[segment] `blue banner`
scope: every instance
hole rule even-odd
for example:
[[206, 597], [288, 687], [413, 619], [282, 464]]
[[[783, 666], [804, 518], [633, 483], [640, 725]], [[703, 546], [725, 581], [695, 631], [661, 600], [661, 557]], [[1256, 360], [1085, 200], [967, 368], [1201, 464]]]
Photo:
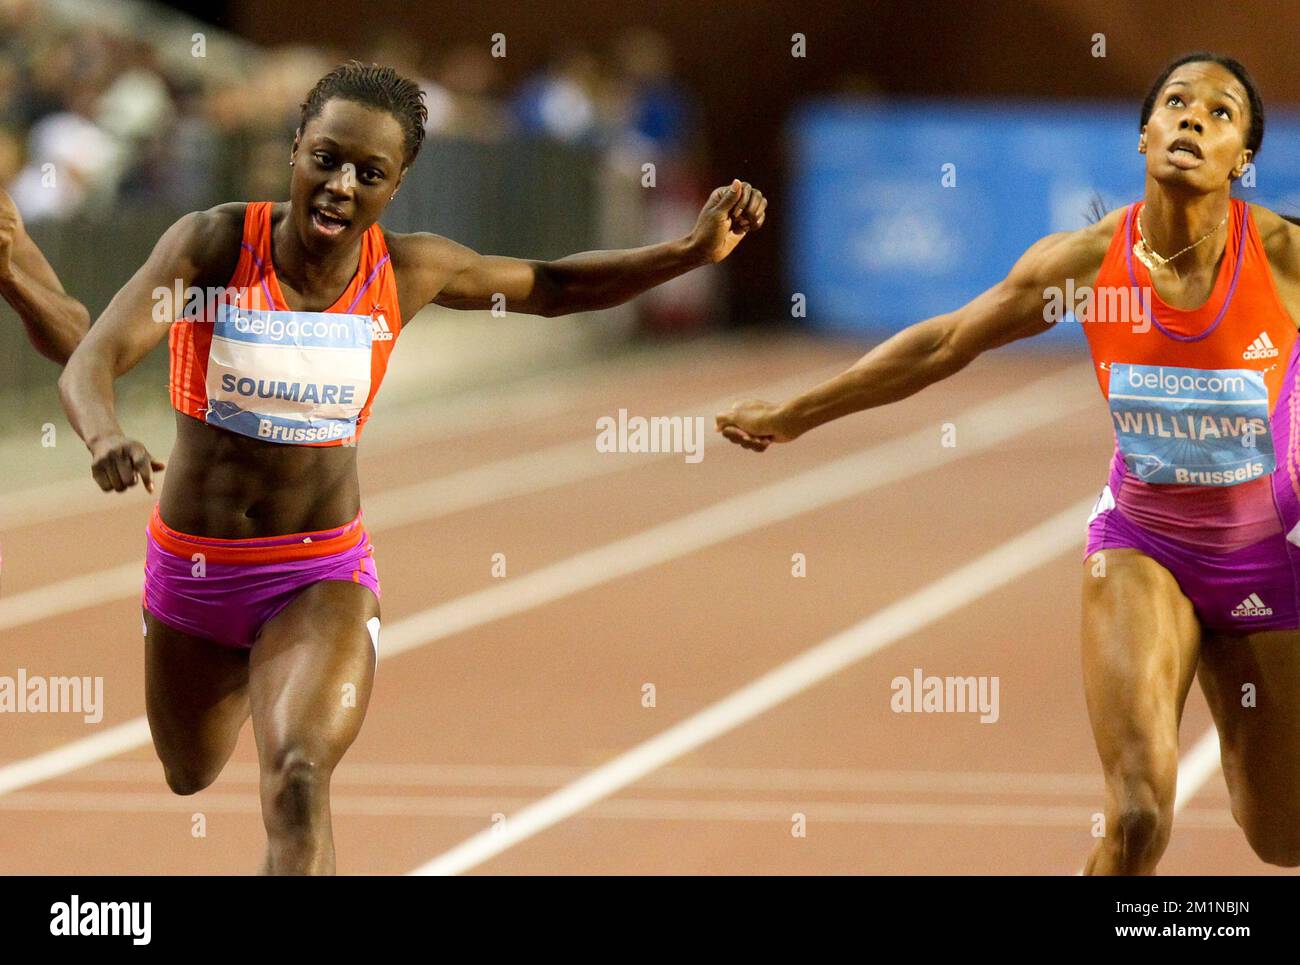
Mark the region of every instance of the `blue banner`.
[[[1002, 279], [1027, 247], [1048, 233], [1083, 228], [1096, 193], [1110, 210], [1142, 197], [1145, 158], [1138, 153], [1138, 104], [1085, 102], [1015, 103], [956, 103], [945, 100], [891, 100], [874, 103], [810, 103], [792, 121], [793, 185], [787, 242], [791, 292], [804, 294], [808, 324], [820, 330], [880, 339], [922, 319], [954, 310]], [[1300, 115], [1271, 109], [1252, 188], [1238, 183], [1234, 195], [1285, 214], [1300, 214]], [[1020, 345], [1086, 343], [1073, 318]]]

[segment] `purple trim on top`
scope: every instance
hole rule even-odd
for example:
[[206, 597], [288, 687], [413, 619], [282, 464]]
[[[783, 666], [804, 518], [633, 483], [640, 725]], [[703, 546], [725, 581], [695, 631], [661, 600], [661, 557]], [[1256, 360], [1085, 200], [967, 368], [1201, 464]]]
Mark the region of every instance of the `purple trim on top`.
[[[241, 242], [241, 247], [249, 253], [259, 271], [261, 284], [268, 303], [272, 310], [276, 310], [276, 302], [271, 293], [267, 279], [268, 273], [264, 264], [253, 247], [246, 242]], [[377, 276], [379, 272], [390, 259], [390, 254], [385, 254], [376, 265], [344, 312], [350, 314]], [[283, 310], [289, 310], [287, 304]]]
[[244, 250], [248, 251], [260, 273], [259, 275], [262, 287], [267, 300], [267, 303], [274, 311], [276, 303], [269, 289], [265, 267], [254, 249], [246, 242], [242, 242], [241, 246]]
[[[1239, 229], [1238, 251], [1233, 269], [1229, 290], [1215, 319], [1205, 330], [1198, 334], [1183, 336], [1166, 329], [1159, 320], [1152, 302], [1150, 309], [1153, 323], [1160, 332], [1170, 338], [1180, 342], [1194, 342], [1204, 339], [1214, 332], [1224, 317], [1232, 300], [1240, 275], [1240, 269], [1246, 245], [1244, 234], [1244, 223], [1238, 228], [1239, 217], [1234, 217], [1234, 231]], [[1139, 288], [1133, 265], [1130, 225], [1137, 207], [1136, 201], [1130, 207], [1125, 220], [1125, 243], [1126, 263], [1131, 284], [1134, 289]], [[1152, 283], [1152, 293], [1158, 297]], [[1240, 211], [1246, 211], [1244, 203]]]
[[371, 285], [384, 265], [388, 263], [391, 255], [385, 254], [376, 265], [352, 301], [344, 312], [351, 315], [353, 309]]

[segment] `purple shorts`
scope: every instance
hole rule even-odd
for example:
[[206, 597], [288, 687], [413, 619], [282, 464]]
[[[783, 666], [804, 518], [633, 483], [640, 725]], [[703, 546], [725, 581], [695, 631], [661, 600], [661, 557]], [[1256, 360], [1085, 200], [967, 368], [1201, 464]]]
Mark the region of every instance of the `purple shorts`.
[[156, 505], [148, 529], [142, 606], [158, 620], [177, 630], [236, 648], [252, 648], [264, 624], [281, 611], [306, 587], [324, 580], [349, 581], [368, 587], [378, 599], [381, 593], [371, 543], [359, 516], [345, 526], [323, 531], [253, 539], [215, 539], [182, 534], [165, 526]]
[[1297, 581], [1297, 549], [1280, 533], [1234, 551], [1213, 552], [1143, 529], [1115, 507], [1108, 486], [1088, 527], [1085, 559], [1101, 549], [1136, 548], [1172, 573], [1205, 628], [1227, 634], [1245, 634], [1262, 630], [1300, 628], [1300, 585]]

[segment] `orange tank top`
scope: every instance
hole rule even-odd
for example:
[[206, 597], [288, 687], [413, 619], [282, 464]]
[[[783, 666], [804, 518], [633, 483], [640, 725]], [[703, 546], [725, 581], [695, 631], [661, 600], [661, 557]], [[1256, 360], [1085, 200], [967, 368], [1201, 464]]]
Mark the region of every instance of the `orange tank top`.
[[169, 388], [171, 404], [177, 411], [236, 433], [274, 443], [321, 446], [354, 444], [369, 415], [401, 325], [396, 281], [381, 227], [373, 224], [362, 237], [358, 271], [336, 302], [323, 312], [291, 311], [284, 300], [271, 257], [271, 202], [247, 204], [239, 261], [224, 293], [173, 323], [169, 336]]
[[1205, 548], [1234, 550], [1278, 532], [1283, 527], [1272, 497], [1270, 477], [1289, 454], [1277, 445], [1279, 434], [1275, 416], [1296, 341], [1296, 326], [1279, 295], [1248, 203], [1231, 198], [1227, 241], [1211, 295], [1200, 308], [1186, 310], [1167, 305], [1153, 288], [1150, 272], [1133, 253], [1142, 201], [1129, 206], [1110, 243], [1086, 309], [1080, 312], [1101, 390], [1109, 405], [1116, 439], [1109, 486], [1114, 503], [1134, 521], [1158, 533]]

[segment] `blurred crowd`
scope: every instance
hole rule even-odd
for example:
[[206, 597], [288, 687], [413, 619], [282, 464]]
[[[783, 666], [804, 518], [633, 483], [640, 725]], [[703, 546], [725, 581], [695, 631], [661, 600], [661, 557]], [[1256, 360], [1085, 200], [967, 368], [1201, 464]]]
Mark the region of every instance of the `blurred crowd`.
[[300, 47], [259, 48], [155, 5], [127, 0], [0, 0], [0, 179], [28, 221], [102, 215], [126, 205], [198, 209], [224, 200], [284, 197], [289, 149], [304, 95], [327, 69], [349, 57], [389, 64], [420, 83], [426, 94], [429, 135], [489, 142], [518, 137], [550, 138], [585, 146], [614, 157], [645, 158], [689, 169], [699, 149], [697, 105], [675, 76], [670, 47], [655, 33], [632, 29], [605, 50], [561, 49], [530, 75], [509, 83], [503, 60], [492, 56], [490, 41], [431, 52], [398, 32], [376, 35], [355, 50]]
[[[493, 55], [492, 39], [433, 51], [398, 31], [377, 32], [346, 49], [299, 45], [263, 48], [148, 0], [0, 0], [0, 181], [28, 222], [109, 222], [135, 210], [172, 216], [230, 200], [277, 200], [287, 196], [289, 153], [305, 95], [328, 69], [349, 58], [387, 64], [419, 83], [425, 93], [432, 152], [439, 137], [488, 143], [535, 138], [559, 140], [591, 152], [593, 162], [632, 190], [637, 202], [632, 210], [612, 204], [601, 215], [611, 246], [630, 246], [688, 232], [709, 187], [695, 173], [703, 169], [698, 105], [675, 74], [671, 49], [660, 35], [632, 28], [599, 51], [576, 47], [552, 51], [544, 62], [507, 48], [509, 61]], [[703, 323], [718, 295], [713, 277], [697, 271], [643, 297], [636, 308], [643, 324], [660, 330], [688, 328]], [[637, 190], [645, 161], [654, 161], [656, 191]]]

